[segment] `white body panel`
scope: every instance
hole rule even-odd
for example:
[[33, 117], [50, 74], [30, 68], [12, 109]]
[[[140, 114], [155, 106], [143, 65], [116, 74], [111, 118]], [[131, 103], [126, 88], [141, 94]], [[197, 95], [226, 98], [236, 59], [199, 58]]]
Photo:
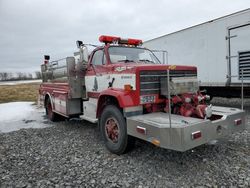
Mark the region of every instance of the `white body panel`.
[[[246, 24], [246, 23], [250, 24], [250, 9], [240, 12], [214, 20], [189, 28], [170, 34], [144, 42], [144, 46], [150, 49], [165, 50], [168, 52], [168, 63], [176, 65], [193, 65], [198, 67], [198, 78], [202, 85], [225, 85], [227, 79], [226, 77], [228, 73], [227, 62], [226, 56], [229, 54], [228, 45], [228, 40], [226, 40], [226, 36], [228, 36], [228, 29], [233, 26], [238, 25]], [[250, 51], [250, 26], [235, 29], [230, 35], [236, 34], [238, 36], [230, 39], [231, 45], [231, 55], [237, 55], [237, 51]], [[231, 63], [232, 75], [238, 74], [238, 61], [236, 57]], [[232, 78], [232, 83], [239, 82], [238, 78]]]
[[[113, 88], [119, 88], [123, 89], [124, 87], [124, 85], [129, 84], [133, 87], [134, 91], [136, 88], [136, 78], [135, 74], [126, 74], [120, 73], [122, 74], [105, 74], [101, 75], [85, 76], [86, 90], [88, 92], [100, 92], [104, 90], [108, 89], [109, 84], [112, 80], [113, 77], [115, 79], [113, 83]], [[96, 80], [97, 88], [94, 88], [95, 84], [95, 78]]]
[[97, 99], [91, 98], [90, 97], [88, 101], [84, 101], [83, 104], [83, 113], [85, 113], [81, 116], [80, 116], [81, 118], [91, 122], [94, 123], [96, 123], [98, 121], [96, 117], [97, 103]]
[[[134, 74], [101, 74], [99, 75], [85, 76], [86, 90], [88, 92], [94, 92], [99, 93], [104, 90], [108, 89], [109, 83], [110, 82], [111, 82], [113, 78], [115, 79], [113, 83], [113, 88], [119, 88], [123, 89], [125, 84], [129, 84], [134, 88], [132, 89], [136, 89], [136, 75]], [[80, 117], [95, 124], [98, 120], [96, 118], [97, 104], [98, 100], [94, 98], [89, 98], [89, 100], [84, 102], [83, 103], [83, 109], [84, 115]]]

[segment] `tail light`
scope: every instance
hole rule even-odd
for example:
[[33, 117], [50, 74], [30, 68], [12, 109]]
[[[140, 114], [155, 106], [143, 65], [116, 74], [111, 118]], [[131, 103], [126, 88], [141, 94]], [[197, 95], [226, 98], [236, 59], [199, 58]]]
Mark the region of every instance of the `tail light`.
[[191, 135], [192, 140], [198, 139], [202, 137], [202, 135], [201, 131], [195, 131], [197, 132], [193, 132]]
[[137, 132], [142, 134], [146, 135], [146, 128], [139, 126], [137, 126], [136, 129]]
[[242, 124], [242, 120], [240, 119], [236, 119], [235, 121], [234, 119], [234, 124], [237, 126]]

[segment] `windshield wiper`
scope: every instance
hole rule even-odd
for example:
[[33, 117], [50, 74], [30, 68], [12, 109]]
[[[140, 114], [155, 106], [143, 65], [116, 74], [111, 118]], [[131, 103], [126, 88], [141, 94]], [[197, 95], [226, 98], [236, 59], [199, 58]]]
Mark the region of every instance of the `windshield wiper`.
[[124, 63], [135, 62], [133, 60], [125, 59], [123, 60], [118, 60], [118, 62], [126, 62]]
[[151, 63], [155, 64], [155, 62], [147, 59], [141, 59], [138, 61], [142, 61], [147, 63]]

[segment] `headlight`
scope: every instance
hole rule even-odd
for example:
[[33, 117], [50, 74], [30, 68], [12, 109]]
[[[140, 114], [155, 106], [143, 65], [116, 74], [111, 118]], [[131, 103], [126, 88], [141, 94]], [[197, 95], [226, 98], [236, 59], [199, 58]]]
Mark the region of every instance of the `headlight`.
[[155, 102], [155, 96], [140, 96], [140, 104], [153, 103]]

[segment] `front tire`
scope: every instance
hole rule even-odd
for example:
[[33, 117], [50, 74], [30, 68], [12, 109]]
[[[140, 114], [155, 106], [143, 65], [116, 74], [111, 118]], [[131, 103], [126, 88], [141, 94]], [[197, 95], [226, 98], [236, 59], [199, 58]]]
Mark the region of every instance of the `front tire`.
[[51, 99], [47, 99], [45, 103], [45, 106], [46, 114], [49, 120], [50, 120], [54, 122], [58, 120], [58, 116], [54, 111], [53, 113], [52, 104], [50, 100]]
[[134, 146], [135, 140], [133, 137], [127, 135], [127, 128], [125, 119], [122, 114], [121, 112], [116, 106], [112, 105], [108, 105], [103, 111], [103, 112], [100, 119], [100, 131], [105, 143], [105, 145], [110, 152], [120, 155], [126, 152]]

